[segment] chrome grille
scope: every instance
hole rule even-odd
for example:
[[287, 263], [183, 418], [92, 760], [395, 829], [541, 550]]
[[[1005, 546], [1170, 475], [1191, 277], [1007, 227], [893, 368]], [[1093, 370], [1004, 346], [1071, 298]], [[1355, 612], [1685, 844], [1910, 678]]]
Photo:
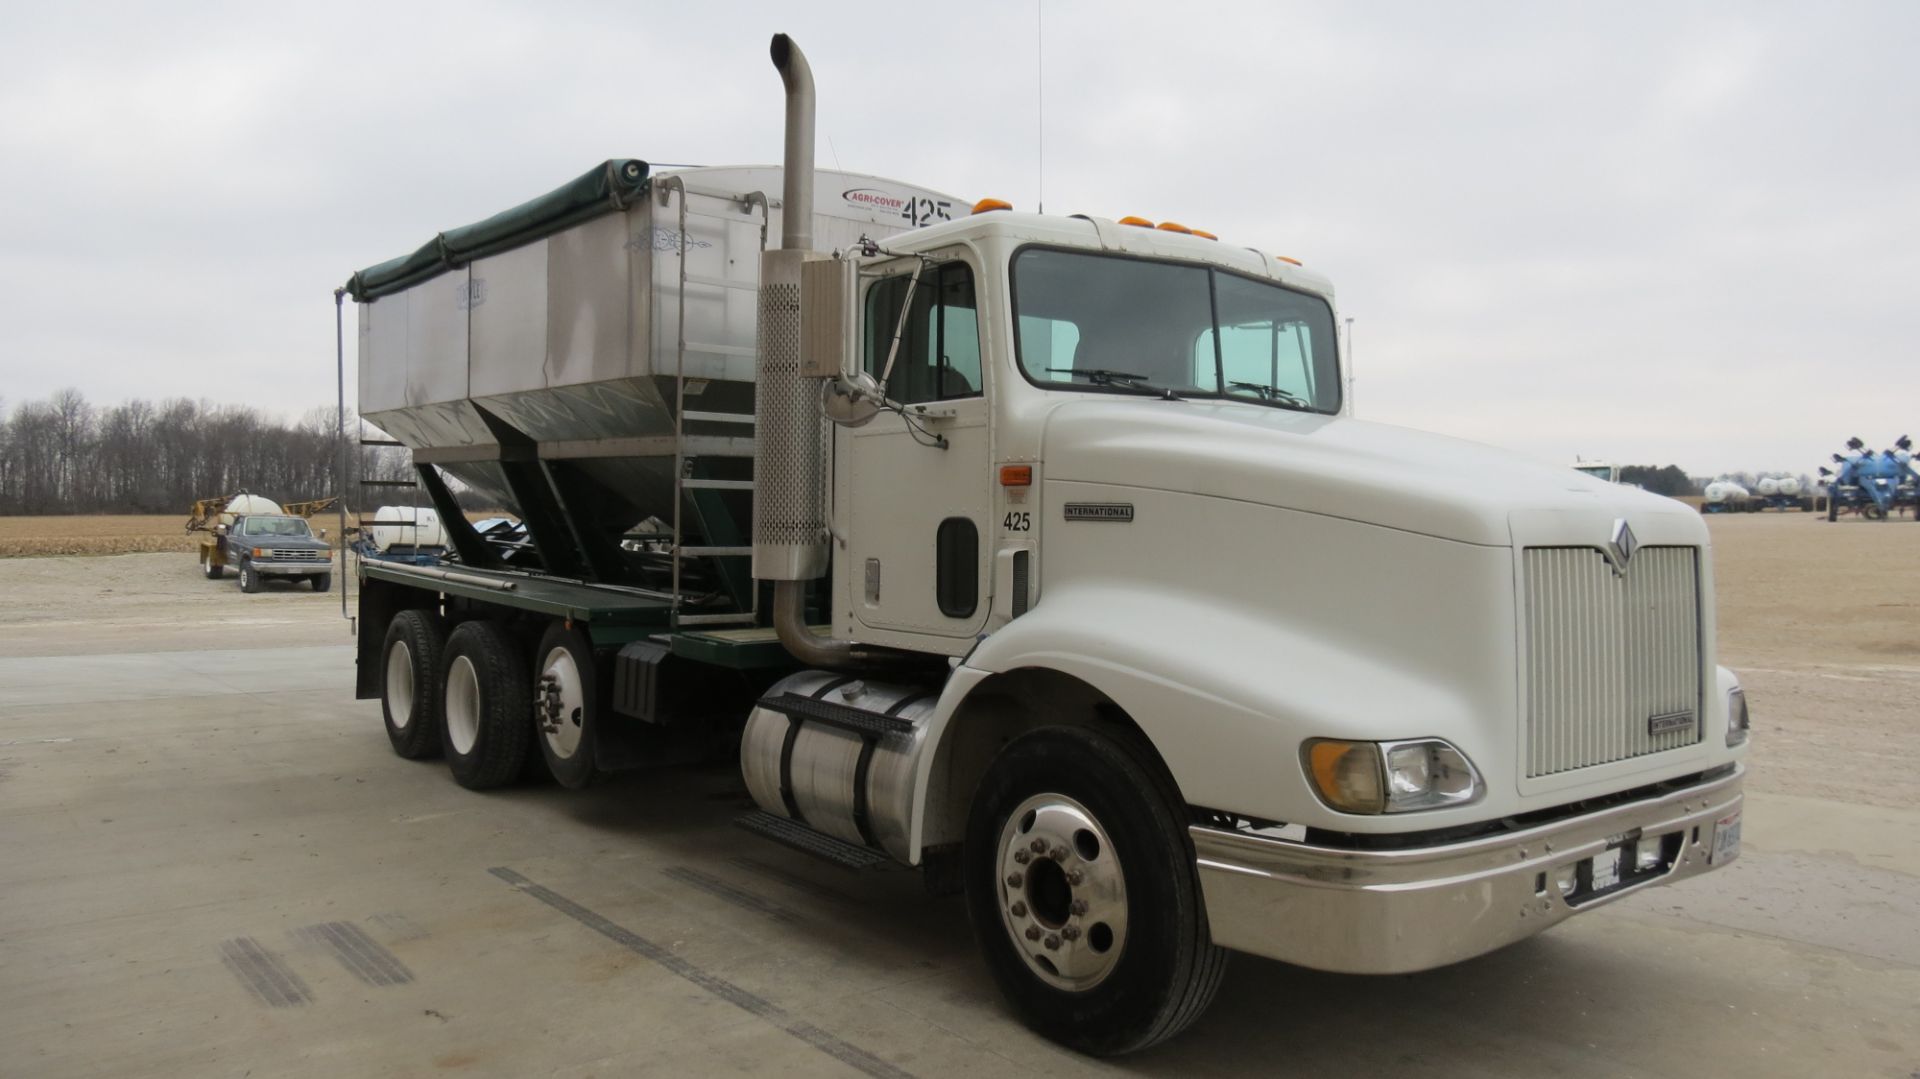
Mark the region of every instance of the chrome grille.
[[1700, 740], [1701, 689], [1698, 557], [1694, 547], [1647, 547], [1637, 551], [1624, 575], [1616, 575], [1602, 552], [1592, 548], [1526, 548], [1523, 553], [1526, 658], [1525, 715], [1528, 737], [1526, 776], [1531, 778], [1627, 759], [1696, 743]]
[[329, 561], [330, 552], [319, 549], [269, 549], [265, 560], [273, 562], [312, 562], [316, 563]]

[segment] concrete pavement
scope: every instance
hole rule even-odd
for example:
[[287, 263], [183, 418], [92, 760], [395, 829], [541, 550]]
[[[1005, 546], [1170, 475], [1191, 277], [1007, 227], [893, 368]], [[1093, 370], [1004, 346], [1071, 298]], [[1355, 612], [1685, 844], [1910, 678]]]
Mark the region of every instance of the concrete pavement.
[[1920, 1067], [1920, 812], [1765, 794], [1751, 796], [1743, 858], [1724, 872], [1622, 901], [1503, 952], [1437, 972], [1390, 978], [1335, 977], [1238, 956], [1213, 1011], [1177, 1042], [1115, 1063], [1081, 1059], [1029, 1034], [1007, 1015], [974, 951], [961, 902], [926, 897], [910, 872], [847, 873], [743, 834], [728, 823], [749, 804], [732, 765], [632, 775], [583, 793], [532, 785], [484, 796], [457, 788], [439, 762], [406, 762], [389, 754], [375, 703], [351, 701], [352, 652], [345, 644], [275, 647], [269, 634], [255, 648], [0, 658], [0, 1075], [811, 1075], [936, 1076], [1022, 1074], [1521, 1076], [1914, 1076]]

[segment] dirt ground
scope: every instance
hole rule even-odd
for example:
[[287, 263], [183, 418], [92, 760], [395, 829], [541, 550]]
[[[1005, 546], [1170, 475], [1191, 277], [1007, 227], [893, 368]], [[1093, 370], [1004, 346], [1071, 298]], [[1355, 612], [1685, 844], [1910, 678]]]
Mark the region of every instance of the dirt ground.
[[[1830, 524], [1816, 514], [1766, 513], [1707, 517], [1713, 539], [1721, 663], [1736, 670], [1748, 690], [1756, 731], [1752, 787], [1882, 806], [1912, 805], [1920, 791], [1920, 632], [1920, 526], [1911, 521], [1869, 522], [1854, 517]], [[176, 553], [0, 560], [0, 655], [48, 655], [119, 651], [134, 639], [146, 650], [154, 625], [170, 627], [162, 648], [177, 650], [233, 646], [241, 636], [270, 631], [277, 643], [332, 643], [350, 640], [339, 591], [318, 596], [302, 585], [272, 584], [268, 595], [243, 595], [233, 580], [207, 581], [200, 575], [180, 517], [96, 517], [92, 518], [0, 518], [0, 541], [75, 534], [99, 542], [171, 542]]]

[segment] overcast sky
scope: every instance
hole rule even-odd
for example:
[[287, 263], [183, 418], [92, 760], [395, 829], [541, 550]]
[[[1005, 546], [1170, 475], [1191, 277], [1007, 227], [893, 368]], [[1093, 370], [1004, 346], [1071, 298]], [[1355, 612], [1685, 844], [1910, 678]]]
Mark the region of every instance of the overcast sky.
[[378, 4], [40, 4], [11, 6], [0, 45], [0, 396], [7, 408], [71, 384], [98, 402], [185, 395], [297, 413], [334, 399], [332, 292], [351, 272], [555, 186], [609, 156], [717, 165], [778, 159], [781, 86], [765, 55], [770, 33], [789, 31], [809, 53], [820, 86], [820, 162], [1033, 208], [1039, 182], [1035, 91], [1044, 84], [1046, 209], [1174, 220], [1304, 262], [1332, 276], [1354, 328], [1360, 416], [1456, 434], [1564, 462], [1580, 454], [1691, 470], [1811, 470], [1853, 433], [1878, 446], [1920, 426], [1915, 323], [1920, 305], [1920, 3], [1738, 4], [1044, 4], [1044, 80], [1036, 79], [1036, 4], [399, 3]]

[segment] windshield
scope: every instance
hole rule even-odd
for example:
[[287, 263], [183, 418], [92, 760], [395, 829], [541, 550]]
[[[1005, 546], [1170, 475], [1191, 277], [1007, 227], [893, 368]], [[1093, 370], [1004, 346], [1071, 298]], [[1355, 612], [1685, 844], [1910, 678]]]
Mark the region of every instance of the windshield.
[[285, 517], [248, 517], [245, 523], [244, 534], [250, 536], [306, 537], [311, 535], [307, 522], [301, 519]]
[[1138, 393], [1170, 390], [1182, 396], [1226, 396], [1288, 408], [1330, 413], [1339, 410], [1340, 394], [1332, 312], [1324, 300], [1269, 283], [1202, 266], [1030, 247], [1012, 260], [1019, 363], [1029, 380], [1049, 388]]
[[1613, 468], [1609, 465], [1576, 465], [1576, 470], [1598, 479], [1611, 482], [1613, 478]]

